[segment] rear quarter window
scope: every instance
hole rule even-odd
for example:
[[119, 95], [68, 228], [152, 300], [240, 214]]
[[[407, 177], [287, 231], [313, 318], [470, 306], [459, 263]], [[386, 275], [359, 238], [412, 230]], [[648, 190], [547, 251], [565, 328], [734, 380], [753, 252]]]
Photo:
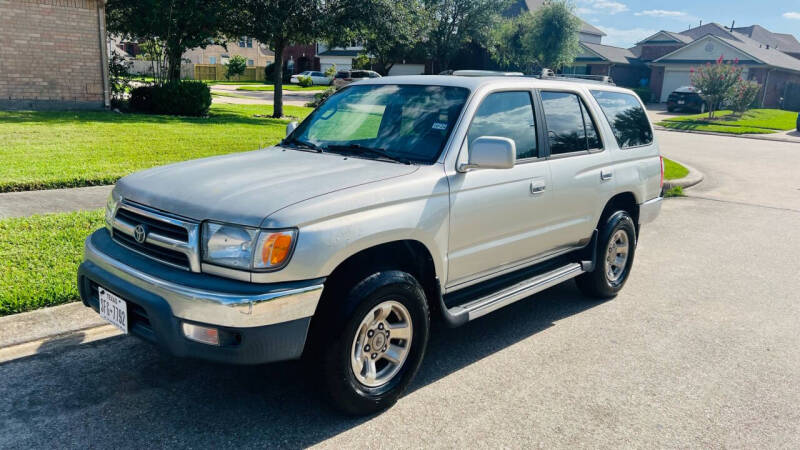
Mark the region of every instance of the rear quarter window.
[[647, 145], [653, 142], [653, 132], [645, 111], [640, 102], [634, 95], [626, 93], [592, 90], [592, 94], [600, 106], [610, 125], [620, 148], [629, 148]]

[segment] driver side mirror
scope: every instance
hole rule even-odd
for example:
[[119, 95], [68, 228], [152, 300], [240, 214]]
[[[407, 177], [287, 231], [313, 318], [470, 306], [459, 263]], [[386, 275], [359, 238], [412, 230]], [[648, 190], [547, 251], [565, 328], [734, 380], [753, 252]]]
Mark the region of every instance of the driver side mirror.
[[458, 167], [458, 172], [465, 172], [469, 169], [508, 169], [513, 168], [515, 164], [516, 154], [515, 142], [511, 139], [503, 137], [489, 136], [481, 136], [473, 141], [469, 147], [469, 162]]
[[288, 123], [286, 127], [286, 136], [288, 137], [298, 126], [298, 122], [296, 121], [292, 121]]

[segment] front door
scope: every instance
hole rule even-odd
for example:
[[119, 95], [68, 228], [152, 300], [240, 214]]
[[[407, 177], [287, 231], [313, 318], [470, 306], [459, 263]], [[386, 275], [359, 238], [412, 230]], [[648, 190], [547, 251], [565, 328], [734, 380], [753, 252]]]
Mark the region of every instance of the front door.
[[528, 91], [503, 91], [488, 94], [477, 108], [461, 151], [468, 151], [470, 143], [480, 136], [496, 136], [511, 138], [516, 144], [516, 165], [511, 169], [485, 169], [471, 170], [465, 173], [456, 172], [449, 176], [451, 211], [447, 287], [451, 288], [515, 265], [547, 251], [550, 245], [547, 235], [549, 220], [548, 208], [552, 197], [549, 189], [551, 179], [548, 162], [540, 157], [535, 116], [532, 104], [532, 93]]

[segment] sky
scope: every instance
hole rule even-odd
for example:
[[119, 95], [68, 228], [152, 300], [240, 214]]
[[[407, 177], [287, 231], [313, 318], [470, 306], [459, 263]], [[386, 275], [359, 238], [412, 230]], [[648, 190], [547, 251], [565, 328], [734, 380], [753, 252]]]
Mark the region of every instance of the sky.
[[604, 44], [629, 48], [640, 40], [661, 30], [680, 32], [700, 23], [716, 22], [729, 27], [734, 20], [736, 27], [758, 24], [774, 32], [791, 33], [800, 41], [800, 0], [731, 0], [727, 1], [713, 0], [658, 0], [654, 1], [632, 0], [573, 0], [577, 16], [602, 30], [608, 35], [602, 39]]

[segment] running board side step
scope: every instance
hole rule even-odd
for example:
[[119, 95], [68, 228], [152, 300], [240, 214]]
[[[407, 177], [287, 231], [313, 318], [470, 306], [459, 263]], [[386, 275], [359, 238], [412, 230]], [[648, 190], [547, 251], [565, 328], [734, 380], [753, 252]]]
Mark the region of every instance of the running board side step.
[[439, 298], [444, 318], [448, 325], [455, 327], [478, 318], [503, 307], [575, 277], [585, 272], [587, 268], [585, 264], [574, 262], [522, 281], [486, 296], [452, 308], [447, 308], [440, 294]]

